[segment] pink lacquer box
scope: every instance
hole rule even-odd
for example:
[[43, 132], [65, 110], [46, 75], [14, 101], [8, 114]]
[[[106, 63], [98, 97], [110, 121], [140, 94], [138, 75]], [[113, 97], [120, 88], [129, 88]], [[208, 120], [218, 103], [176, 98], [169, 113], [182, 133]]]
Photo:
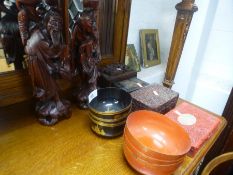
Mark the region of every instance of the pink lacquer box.
[[191, 149], [189, 153], [190, 156], [194, 156], [195, 154], [199, 149], [213, 134], [216, 130], [218, 126], [220, 123], [220, 119], [217, 117], [208, 113], [205, 111], [200, 109], [195, 106], [185, 102], [183, 102], [175, 108], [166, 114], [167, 117], [181, 125], [188, 133], [190, 137], [191, 141]]

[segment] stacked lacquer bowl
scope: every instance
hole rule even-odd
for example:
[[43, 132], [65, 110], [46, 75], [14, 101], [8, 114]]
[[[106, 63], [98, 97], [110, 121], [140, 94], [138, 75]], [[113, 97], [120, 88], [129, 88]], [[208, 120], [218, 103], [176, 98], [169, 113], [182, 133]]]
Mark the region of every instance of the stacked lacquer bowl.
[[118, 88], [109, 87], [107, 88], [103, 88], [93, 91], [89, 96], [89, 117], [91, 120], [91, 127], [94, 132], [99, 135], [102, 136], [112, 138], [110, 137], [115, 137], [121, 135], [123, 132], [126, 120], [131, 110], [132, 99], [129, 93], [125, 92], [125, 91]]
[[136, 170], [141, 173], [149, 175], [168, 175], [173, 173], [183, 162], [185, 156], [190, 149], [191, 145], [190, 139], [187, 133], [177, 124], [172, 121], [161, 114], [155, 112], [144, 110], [140, 110], [142, 111], [137, 111], [130, 114], [126, 122], [124, 133], [124, 141], [123, 148], [125, 156], [129, 164]]

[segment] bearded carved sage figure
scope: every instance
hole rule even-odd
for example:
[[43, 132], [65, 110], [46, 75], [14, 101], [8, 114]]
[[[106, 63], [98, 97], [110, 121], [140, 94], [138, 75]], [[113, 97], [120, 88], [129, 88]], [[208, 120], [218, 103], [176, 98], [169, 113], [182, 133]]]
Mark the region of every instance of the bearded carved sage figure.
[[74, 27], [72, 33], [72, 48], [71, 46], [72, 53], [72, 57], [76, 66], [75, 67], [79, 77], [80, 81], [78, 84], [78, 89], [76, 92], [76, 99], [78, 103], [80, 108], [87, 108], [88, 96], [91, 92], [97, 88], [97, 79], [99, 74], [97, 66], [100, 61], [99, 35], [97, 28], [97, 12], [99, 5], [99, 0], [84, 0], [83, 3], [84, 10], [75, 20]]
[[[75, 21], [74, 26], [71, 31], [71, 40], [70, 51], [66, 56], [67, 48], [63, 42], [62, 31], [62, 18], [57, 7], [57, 0], [16, 0], [16, 4], [18, 8], [18, 21], [20, 34], [25, 52], [28, 56], [28, 68], [31, 78], [33, 87], [34, 95], [37, 99], [36, 110], [39, 122], [45, 125], [53, 125], [63, 118], [70, 117], [71, 113], [70, 102], [61, 98], [56, 80], [58, 78], [65, 78], [71, 81], [79, 87], [76, 90], [75, 96], [81, 108], [87, 108], [88, 98], [89, 93], [97, 88], [97, 79], [99, 74], [97, 69], [97, 65], [100, 60], [100, 56], [97, 25], [97, 14], [99, 2], [98, 0], [83, 0], [83, 9], [74, 20]], [[82, 81], [77, 83], [78, 79]]]
[[37, 0], [18, 0], [16, 1], [19, 11], [18, 16], [19, 28], [22, 41], [25, 48], [25, 51], [29, 58], [28, 63], [28, 67], [32, 82], [33, 87], [34, 95], [37, 99], [36, 110], [38, 117], [39, 122], [45, 125], [52, 125], [58, 122], [61, 118], [68, 117], [71, 115], [70, 103], [68, 101], [61, 99], [59, 93], [59, 89], [56, 82], [56, 78], [61, 77], [62, 61], [61, 57], [63, 53], [64, 47], [62, 36], [62, 19], [60, 14], [57, 8], [47, 1]]

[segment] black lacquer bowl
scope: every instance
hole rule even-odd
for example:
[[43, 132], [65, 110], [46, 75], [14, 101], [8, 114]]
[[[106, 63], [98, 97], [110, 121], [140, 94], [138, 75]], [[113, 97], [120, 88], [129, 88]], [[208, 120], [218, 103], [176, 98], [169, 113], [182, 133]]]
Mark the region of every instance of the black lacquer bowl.
[[132, 101], [131, 95], [123, 90], [118, 88], [108, 87], [110, 88], [103, 88], [93, 91], [89, 96], [89, 102], [88, 106], [90, 111], [89, 116], [91, 120], [91, 127], [94, 132], [99, 135], [107, 137], [113, 137], [121, 135], [123, 132], [125, 124], [127, 117], [131, 111]]

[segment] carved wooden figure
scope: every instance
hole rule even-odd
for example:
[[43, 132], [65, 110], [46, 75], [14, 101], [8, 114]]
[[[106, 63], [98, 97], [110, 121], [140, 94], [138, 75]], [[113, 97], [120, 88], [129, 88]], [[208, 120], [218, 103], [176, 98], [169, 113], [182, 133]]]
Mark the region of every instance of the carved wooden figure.
[[34, 95], [38, 100], [36, 107], [36, 111], [40, 122], [45, 125], [52, 125], [58, 122], [62, 118], [71, 116], [70, 103], [67, 101], [60, 98], [58, 85], [57, 87], [55, 78], [60, 76], [60, 73], [62, 62], [61, 56], [64, 48], [64, 45], [62, 41], [62, 20], [61, 16], [58, 11], [54, 6], [50, 6], [50, 1], [34, 0], [17, 0], [17, 5], [19, 9], [18, 18], [19, 25], [21, 37], [23, 43], [25, 47], [25, 51], [29, 57], [28, 65], [34, 91]]
[[83, 2], [84, 10], [80, 15], [75, 21], [74, 28], [72, 34], [72, 41], [71, 39], [72, 47], [71, 45], [72, 54], [75, 64], [75, 70], [78, 74], [80, 79], [78, 90], [77, 90], [75, 95], [79, 105], [79, 107], [83, 108], [87, 108], [88, 98], [89, 93], [97, 88], [97, 78], [99, 74], [97, 69], [97, 65], [100, 60], [99, 39], [97, 27], [97, 13], [99, 2], [98, 0], [88, 0]]

